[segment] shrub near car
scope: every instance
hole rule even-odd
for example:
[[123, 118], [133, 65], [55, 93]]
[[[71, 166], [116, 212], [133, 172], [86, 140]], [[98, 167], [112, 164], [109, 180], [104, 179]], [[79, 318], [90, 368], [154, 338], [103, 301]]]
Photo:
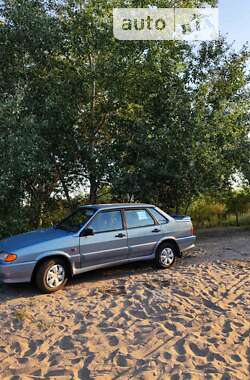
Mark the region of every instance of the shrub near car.
[[91, 205], [78, 208], [74, 213], [51, 228], [34, 231], [14, 236], [0, 242], [0, 280], [5, 283], [14, 283], [34, 281], [42, 292], [49, 293], [54, 292], [64, 287], [70, 277], [85, 272], [104, 267], [142, 260], [155, 260], [156, 265], [161, 268], [168, 268], [174, 263], [177, 256], [181, 256], [182, 252], [193, 247], [196, 239], [194, 235], [190, 217], [172, 217], [153, 205], [141, 204], [111, 204], [109, 205]]

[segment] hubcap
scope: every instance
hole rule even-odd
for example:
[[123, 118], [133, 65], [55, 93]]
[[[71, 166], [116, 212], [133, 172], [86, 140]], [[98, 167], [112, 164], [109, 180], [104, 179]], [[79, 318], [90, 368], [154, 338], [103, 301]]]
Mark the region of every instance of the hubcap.
[[163, 249], [160, 255], [160, 259], [162, 264], [167, 267], [168, 266], [169, 266], [173, 263], [174, 259], [174, 253], [172, 249], [170, 248], [166, 248], [164, 249]]
[[65, 278], [65, 270], [63, 266], [59, 264], [56, 264], [50, 268], [47, 274], [46, 280], [49, 287], [51, 288], [55, 288], [59, 286], [64, 282]]

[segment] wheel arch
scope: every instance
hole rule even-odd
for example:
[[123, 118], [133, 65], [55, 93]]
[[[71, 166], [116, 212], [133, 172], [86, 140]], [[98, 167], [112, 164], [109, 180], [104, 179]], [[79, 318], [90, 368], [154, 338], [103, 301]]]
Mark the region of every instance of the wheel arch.
[[73, 275], [73, 272], [72, 263], [71, 263], [69, 258], [65, 255], [60, 253], [55, 253], [51, 254], [42, 256], [38, 259], [36, 264], [34, 268], [32, 273], [31, 280], [33, 282], [35, 278], [35, 275], [37, 271], [41, 264], [48, 260], [55, 259], [57, 259], [56, 258], [64, 261], [66, 265], [67, 270], [70, 277], [74, 276]]
[[169, 242], [173, 244], [176, 248], [177, 256], [180, 257], [181, 257], [181, 253], [180, 248], [175, 238], [173, 237], [168, 237], [163, 239], [159, 242], [158, 242], [157, 246], [155, 248], [155, 253], [156, 253], [160, 246], [165, 243]]

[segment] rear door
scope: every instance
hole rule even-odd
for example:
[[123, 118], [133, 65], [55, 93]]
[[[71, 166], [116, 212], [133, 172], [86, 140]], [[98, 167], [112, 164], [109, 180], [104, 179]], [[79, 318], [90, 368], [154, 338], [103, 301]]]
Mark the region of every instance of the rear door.
[[93, 228], [94, 232], [94, 236], [80, 237], [80, 243], [81, 263], [82, 267], [94, 266], [104, 264], [113, 263], [127, 259], [128, 255], [128, 249], [127, 232], [124, 226], [121, 210], [107, 210], [103, 211], [100, 211], [89, 224], [87, 228]]
[[148, 256], [152, 254], [156, 245], [157, 241], [160, 240], [162, 233], [162, 228], [158, 223], [148, 211], [147, 209], [125, 209], [124, 211], [125, 219], [127, 227], [128, 234], [128, 238], [129, 258], [139, 258], [144, 256]]

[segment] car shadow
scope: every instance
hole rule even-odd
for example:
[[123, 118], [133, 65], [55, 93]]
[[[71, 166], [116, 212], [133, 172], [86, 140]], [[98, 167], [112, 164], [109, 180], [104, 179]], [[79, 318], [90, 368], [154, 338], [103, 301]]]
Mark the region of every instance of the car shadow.
[[13, 299], [22, 298], [30, 298], [38, 295], [40, 293], [39, 292], [33, 284], [29, 283], [21, 283], [17, 284], [0, 284], [0, 304], [2, 304]]
[[157, 271], [157, 269], [153, 261], [140, 262], [125, 264], [120, 265], [96, 270], [88, 272], [75, 276], [70, 282], [71, 285], [75, 285], [83, 283], [88, 284], [102, 282], [106, 280], [121, 279], [130, 277], [135, 275]]
[[[82, 284], [91, 286], [93, 283], [97, 284], [107, 280], [128, 278], [128, 277], [144, 273], [158, 271], [153, 262], [149, 261], [150, 262], [138, 262], [134, 263], [124, 264], [117, 266], [107, 268], [99, 269], [81, 274], [74, 277], [70, 280], [64, 291], [67, 291], [67, 289], [75, 287]], [[42, 295], [33, 283], [20, 283], [18, 284], [0, 284], [0, 304], [4, 303], [13, 299], [24, 298], [30, 298], [38, 296], [43, 297], [48, 297], [48, 295]]]
[[[99, 286], [104, 282], [110, 280], [121, 280], [141, 274], [152, 273], [163, 270], [156, 268], [154, 261], [138, 261], [138, 262], [123, 264], [106, 268], [99, 269], [81, 274], [76, 276], [71, 279], [66, 287], [63, 291], [68, 291], [66, 290], [77, 288], [82, 284], [86, 288], [95, 286]], [[22, 283], [20, 284], [0, 284], [0, 304], [13, 299], [22, 298], [30, 298], [39, 296], [42, 297], [51, 297], [52, 295], [42, 295], [33, 283]], [[206, 255], [204, 251], [196, 248], [196, 249], [190, 251], [186, 254], [184, 254], [182, 258], [177, 260], [172, 268], [178, 268], [187, 266], [200, 264], [209, 261], [211, 258]]]

